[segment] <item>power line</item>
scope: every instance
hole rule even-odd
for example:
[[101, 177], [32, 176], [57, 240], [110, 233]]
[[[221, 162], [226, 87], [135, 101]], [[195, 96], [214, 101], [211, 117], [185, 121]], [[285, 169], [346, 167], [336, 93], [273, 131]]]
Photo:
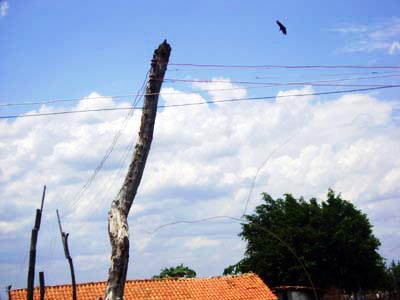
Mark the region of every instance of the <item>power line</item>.
[[[144, 93], [140, 94], [136, 93], [113, 95], [98, 96], [98, 97], [63, 98], [44, 100], [25, 101], [19, 102], [0, 103], [0, 107], [24, 106], [33, 105], [39, 105], [66, 102], [73, 102], [85, 100], [89, 101], [96, 100], [104, 100], [108, 98], [117, 99], [141, 96], [162, 95], [169, 95], [201, 93], [243, 89], [243, 87], [237, 87], [233, 88], [211, 89], [205, 89], [187, 92], [176, 92]], [[267, 82], [241, 81], [215, 80], [198, 80], [178, 79], [172, 78], [163, 80], [174, 82], [188, 82], [211, 83], [221, 83], [244, 84], [249, 84], [260, 85], [260, 87], [246, 87], [246, 89], [251, 89], [275, 86], [296, 85], [309, 85], [324, 86], [326, 85], [319, 85], [316, 83], [334, 82], [356, 80], [374, 79], [394, 77], [400, 77], [400, 73], [392, 72], [390, 73], [396, 75], [382, 75], [363, 77], [355, 77], [334, 79], [322, 80], [314, 80], [299, 82]], [[382, 84], [357, 85], [352, 84], [346, 86], [382, 86]], [[347, 85], [327, 85], [326, 86], [345, 86]], [[256, 79], [262, 79], [262, 77], [256, 77]], [[364, 73], [352, 73], [355, 74], [366, 74]], [[348, 73], [347, 75], [352, 75]]]
[[[227, 91], [234, 90], [243, 89], [243, 87], [239, 87], [235, 88], [212, 89], [184, 92], [170, 92], [150, 93], [146, 94], [146, 93], [139, 94], [113, 95], [109, 95], [96, 97], [84, 98], [70, 98], [60, 99], [40, 100], [32, 101], [18, 102], [4, 103], [0, 103], [0, 107], [21, 106], [34, 105], [38, 105], [54, 103], [63, 102], [74, 102], [83, 100], [102, 99], [111, 98], [115, 99], [122, 98], [126, 98], [140, 96], [163, 95], [174, 95], [185, 94], [204, 93], [214, 91]], [[253, 88], [259, 88], [268, 87], [271, 85], [264, 85], [266, 86], [252, 87], [246, 87], [246, 89]]]
[[[263, 96], [259, 97], [237, 98], [232, 99], [214, 100], [198, 102], [182, 103], [183, 104], [158, 105], [158, 108], [168, 108], [190, 106], [209, 104], [228, 102], [248, 101], [261, 100], [265, 100], [279, 98], [299, 97], [310, 96], [326, 95], [347, 93], [356, 92], [361, 92], [377, 90], [385, 89], [396, 88], [400, 87], [400, 85], [382, 85], [382, 86], [366, 88], [358, 89], [352, 89], [332, 91], [300, 94], [288, 95]], [[118, 108], [105, 108], [82, 110], [69, 111], [65, 111], [46, 113], [41, 113], [21, 115], [12, 115], [0, 116], [0, 119], [25, 118], [28, 117], [34, 117], [56, 115], [71, 114], [78, 113], [93, 112], [108, 111], [131, 110], [140, 110], [143, 108], [131, 107], [120, 107]]]
[[128, 98], [134, 96], [136, 96], [136, 94], [126, 94], [124, 95], [116, 95], [110, 96], [104, 95], [106, 96], [90, 97], [71, 98], [57, 99], [42, 100], [28, 101], [18, 102], [4, 103], [0, 103], [0, 107], [17, 106], [35, 105], [44, 104], [48, 104], [62, 102], [71, 102], [85, 100], [99, 99], [114, 98]]
[[325, 76], [327, 77], [332, 76], [336, 76], [353, 75], [361, 75], [384, 74], [398, 74], [397, 71], [372, 71], [368, 72], [361, 72], [343, 73], [338, 73], [322, 74], [318, 74], [318, 76]]
[[297, 260], [306, 275], [308, 280], [313, 288], [316, 299], [317, 299], [317, 296], [314, 284], [309, 273], [306, 268], [302, 261], [295, 251], [285, 240], [275, 233], [267, 228], [250, 221], [246, 222], [246, 221], [243, 217], [239, 218], [231, 216], [220, 215], [218, 216], [214, 216], [201, 219], [193, 220], [184, 220], [166, 223], [155, 228], [152, 232], [148, 232], [149, 234], [153, 234], [165, 227], [173, 225], [182, 224], [191, 224], [198, 223], [211, 220], [224, 219], [228, 219], [232, 220], [256, 227], [260, 230], [264, 231], [276, 239], [286, 247], [294, 256]]
[[[371, 71], [367, 72], [354, 72], [348, 73], [350, 72], [334, 73], [322, 73], [314, 74], [312, 75], [321, 76], [328, 76], [326, 77], [332, 76], [357, 75], [362, 75], [383, 74], [390, 74], [397, 73], [397, 71]], [[204, 68], [206, 67], [198, 68], [192, 68], [188, 67], [190, 68], [170, 68], [169, 67], [168, 72], [180, 72], [201, 71], [220, 71], [225, 69], [223, 68]], [[281, 75], [270, 75], [268, 76], [257, 76], [255, 77], [262, 78], [279, 78], [283, 76]]]
[[248, 206], [250, 202], [255, 183], [259, 173], [261, 170], [267, 163], [276, 152], [288, 143], [299, 134], [302, 128], [298, 129], [300, 130], [297, 130], [285, 140], [271, 151], [269, 155], [267, 157], [258, 168], [253, 178], [248, 197], [246, 201], [245, 207], [241, 217], [242, 218], [244, 217], [247, 211]]
[[300, 94], [286, 95], [266, 96], [258, 97], [243, 98], [229, 99], [209, 101], [178, 104], [164, 105], [158, 106], [159, 108], [163, 108], [180, 107], [197, 105], [208, 104], [228, 102], [248, 101], [259, 100], [265, 100], [279, 98], [301, 97], [308, 96], [328, 95], [333, 94], [338, 94], [356, 92], [369, 91], [376, 90], [393, 88], [400, 87], [400, 85], [384, 85], [386, 86], [368, 88], [358, 89], [354, 89], [334, 91], [311, 93]]
[[[131, 118], [137, 105], [141, 99], [140, 95], [144, 89], [146, 84], [149, 72], [149, 70], [145, 76], [144, 80], [140, 89], [139, 90], [138, 95], [133, 102], [133, 106], [132, 106], [121, 127], [115, 135], [111, 144], [104, 155], [102, 159], [92, 174], [77, 194], [72, 202], [68, 203], [71, 208], [71, 211], [79, 201], [83, 195], [85, 191], [89, 188], [92, 183], [113, 151], [115, 146], [117, 143], [130, 118]], [[67, 213], [64, 217], [69, 214]]]
[[189, 67], [208, 68], [231, 69], [248, 69], [246, 68], [253, 69], [400, 69], [400, 66], [388, 65], [378, 65], [374, 66], [370, 65], [238, 65], [216, 64], [204, 64], [182, 63], [169, 63], [170, 66], [184, 66]]
[[211, 79], [213, 80], [205, 79], [191, 79], [169, 78], [163, 78], [164, 81], [176, 82], [199, 83], [221, 83], [242, 84], [260, 85], [275, 86], [289, 86], [296, 85], [294, 86], [302, 85], [321, 86], [340, 87], [344, 86], [351, 87], [373, 87], [382, 86], [382, 84], [327, 84], [324, 82], [335, 82], [362, 79], [382, 78], [389, 77], [400, 77], [400, 75], [389, 75], [385, 76], [377, 76], [362, 78], [346, 78], [342, 79], [322, 80], [313, 81], [291, 82], [269, 82], [247, 81], [241, 81], [221, 80]]
[[23, 115], [14, 115], [0, 116], [0, 119], [23, 118], [28, 117], [37, 117], [42, 116], [59, 115], [69, 114], [80, 113], [91, 112], [108, 111], [125, 110], [129, 110], [138, 109], [136, 108], [128, 107], [125, 107], [121, 108], [110, 108], [90, 109], [85, 110], [65, 111], [46, 113], [29, 114]]
[[[308, 83], [311, 84], [316, 83], [333, 82], [348, 81], [357, 80], [376, 79], [386, 78], [393, 77], [400, 77], [400, 73], [396, 72], [392, 72], [396, 75], [379, 75], [364, 77], [355, 77], [339, 78], [333, 79], [317, 80], [313, 80], [305, 82], [304, 83], [304, 84]], [[297, 84], [302, 83], [303, 82], [288, 82], [292, 84], [296, 83]], [[261, 79], [260, 77], [256, 79]], [[275, 83], [278, 84], [279, 84], [279, 82]]]

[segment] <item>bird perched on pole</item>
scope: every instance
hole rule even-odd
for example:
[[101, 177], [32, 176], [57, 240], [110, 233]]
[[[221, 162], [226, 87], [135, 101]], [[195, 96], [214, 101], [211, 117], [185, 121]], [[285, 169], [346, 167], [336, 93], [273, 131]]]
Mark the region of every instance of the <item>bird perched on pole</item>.
[[282, 31], [282, 32], [285, 36], [287, 33], [286, 27], [278, 20], [276, 22], [279, 27], [280, 31]]

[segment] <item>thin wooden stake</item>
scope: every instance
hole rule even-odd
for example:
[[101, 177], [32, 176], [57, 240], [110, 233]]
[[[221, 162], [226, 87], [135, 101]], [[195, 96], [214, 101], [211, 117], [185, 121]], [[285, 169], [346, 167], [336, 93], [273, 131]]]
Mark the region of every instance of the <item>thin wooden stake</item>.
[[42, 213], [44, 202], [45, 194], [46, 190], [46, 186], [44, 186], [43, 191], [41, 203], [41, 208], [36, 210], [36, 215], [34, 227], [33, 227], [31, 235], [30, 249], [29, 260], [29, 265], [27, 283], [27, 300], [33, 300], [34, 280], [35, 271], [36, 255], [36, 248], [38, 236], [38, 234], [40, 227]]
[[8, 296], [8, 300], [11, 300], [11, 291], [12, 285], [8, 285], [6, 288], [6, 289]]
[[44, 272], [39, 272], [40, 291], [40, 300], [44, 300], [45, 298], [45, 285], [44, 276]]
[[71, 277], [72, 285], [72, 296], [73, 300], [77, 300], [76, 286], [75, 275], [72, 258], [69, 253], [68, 240], [69, 233], [67, 233], [63, 232], [60, 219], [58, 210], [56, 210], [57, 217], [61, 236], [64, 250], [65, 257], [68, 261], [70, 268]]

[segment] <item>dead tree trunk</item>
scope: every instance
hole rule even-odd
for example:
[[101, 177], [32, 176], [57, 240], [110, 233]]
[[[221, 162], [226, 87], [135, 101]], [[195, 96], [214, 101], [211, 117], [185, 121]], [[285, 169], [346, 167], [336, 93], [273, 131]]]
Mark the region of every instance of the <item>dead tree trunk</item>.
[[38, 234], [40, 228], [41, 218], [43, 207], [46, 189], [46, 186], [44, 186], [42, 197], [41, 206], [41, 208], [36, 210], [35, 224], [32, 230], [31, 237], [30, 247], [29, 260], [29, 265], [27, 283], [27, 300], [33, 300], [34, 286], [35, 267], [36, 259], [36, 249]]
[[127, 174], [123, 184], [117, 196], [112, 202], [111, 207], [108, 213], [108, 229], [112, 252], [107, 285], [105, 293], [105, 300], [122, 300], [124, 291], [129, 259], [129, 231], [127, 219], [128, 215], [142, 177], [145, 165], [152, 141], [159, 94], [171, 51], [171, 46], [165, 41], [154, 52], [148, 82], [146, 88], [146, 92], [142, 114], [138, 141], [135, 147], [135, 151]]
[[74, 270], [73, 261], [69, 251], [68, 243], [68, 239], [69, 233], [66, 233], [62, 231], [61, 221], [60, 220], [58, 210], [56, 210], [57, 217], [61, 236], [64, 250], [65, 257], [67, 260], [69, 264], [71, 276], [72, 288], [72, 298], [73, 300], [77, 300], [76, 287], [75, 275]]

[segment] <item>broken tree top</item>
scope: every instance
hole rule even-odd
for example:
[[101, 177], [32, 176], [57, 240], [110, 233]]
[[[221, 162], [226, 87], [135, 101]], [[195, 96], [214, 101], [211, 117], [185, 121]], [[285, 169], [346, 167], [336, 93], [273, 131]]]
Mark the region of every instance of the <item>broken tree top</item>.
[[154, 52], [153, 56], [153, 60], [158, 61], [156, 62], [166, 63], [164, 64], [168, 63], [171, 50], [171, 47], [168, 43], [166, 39], [165, 39]]

